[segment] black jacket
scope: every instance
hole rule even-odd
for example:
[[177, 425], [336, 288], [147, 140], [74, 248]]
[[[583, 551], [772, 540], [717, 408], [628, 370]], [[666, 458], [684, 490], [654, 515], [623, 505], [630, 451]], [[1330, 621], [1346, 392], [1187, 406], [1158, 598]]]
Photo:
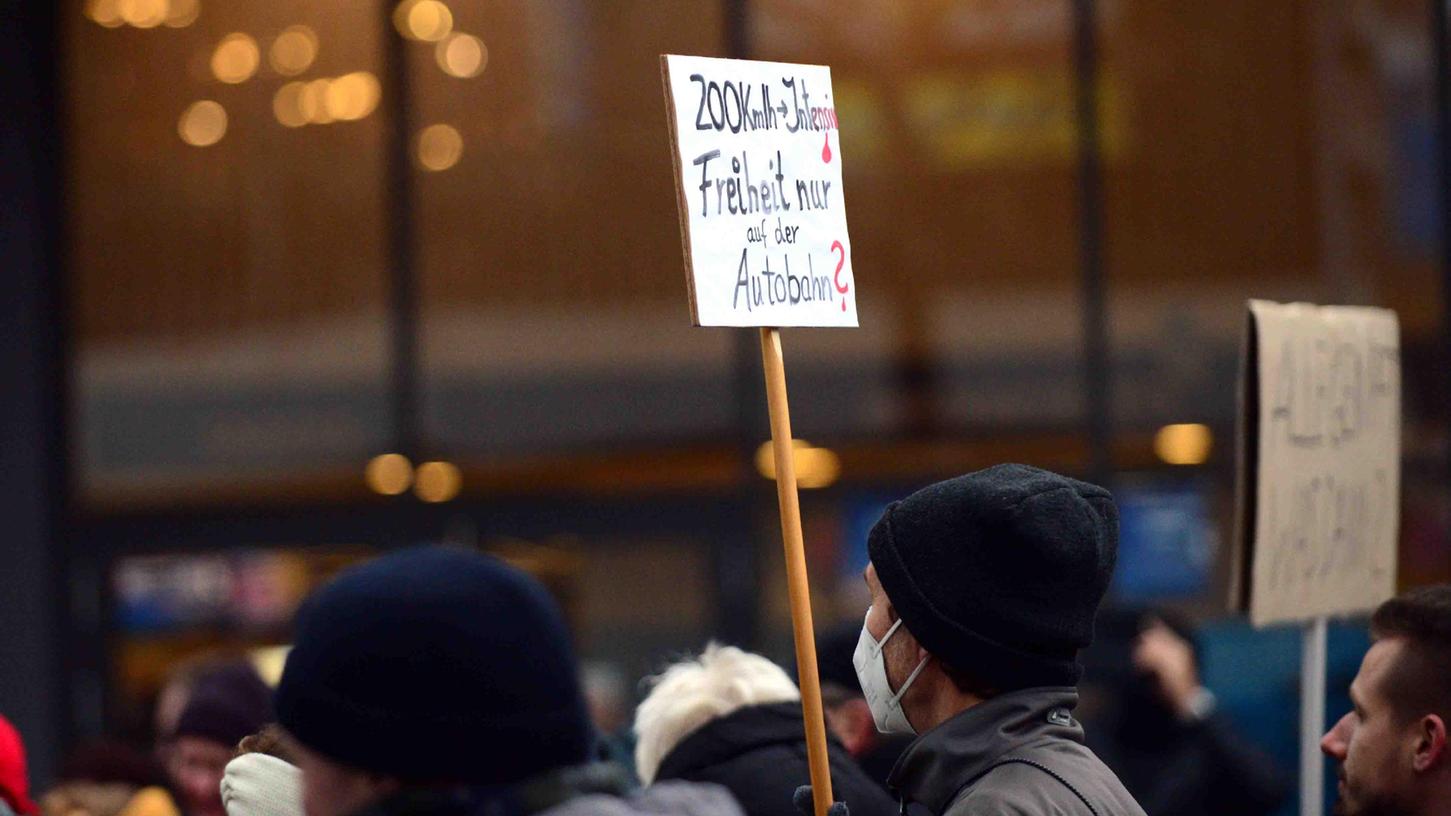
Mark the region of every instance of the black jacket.
[[1000, 695], [972, 707], [923, 734], [906, 751], [889, 777], [889, 785], [907, 799], [923, 804], [934, 814], [952, 816], [983, 814], [1025, 816], [1145, 816], [1143, 811], [1113, 773], [1084, 745], [1082, 728], [1070, 715], [1078, 700], [1075, 688], [1032, 688]]
[[1292, 795], [1291, 779], [1264, 753], [1238, 734], [1223, 714], [1215, 712], [1202, 719], [1181, 721], [1161, 707], [1151, 703], [1138, 706], [1135, 714], [1115, 726], [1096, 730], [1109, 739], [1096, 746], [1151, 816], [1215, 816], [1228, 813], [1237, 816], [1263, 816], [1277, 810]]
[[[717, 783], [731, 790], [749, 816], [799, 816], [791, 801], [796, 787], [810, 783], [803, 719], [798, 702], [745, 707], [704, 725], [684, 738], [662, 761], [656, 776], [657, 780], [677, 779]], [[839, 742], [829, 738], [829, 755], [834, 799], [846, 802], [851, 816], [897, 816], [897, 806], [878, 783], [866, 776]]]

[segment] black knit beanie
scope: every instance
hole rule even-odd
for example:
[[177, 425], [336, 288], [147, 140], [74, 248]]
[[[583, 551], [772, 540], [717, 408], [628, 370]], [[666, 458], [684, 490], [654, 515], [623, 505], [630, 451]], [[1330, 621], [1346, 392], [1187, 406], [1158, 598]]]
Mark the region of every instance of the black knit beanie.
[[295, 640], [276, 694], [279, 722], [306, 747], [343, 764], [417, 783], [509, 784], [551, 769], [586, 762], [592, 734], [578, 680], [577, 666], [560, 610], [536, 580], [494, 558], [457, 549], [428, 547], [401, 551], [348, 570], [312, 595], [298, 616]]
[[1095, 612], [1112, 575], [1118, 539], [1118, 511], [1108, 490], [1026, 465], [1004, 464], [934, 484], [890, 505], [869, 534], [869, 555], [882, 586], [906, 628], [927, 651], [947, 665], [1002, 692], [1035, 686], [1076, 685], [1082, 673], [1076, 651], [1091, 644]]

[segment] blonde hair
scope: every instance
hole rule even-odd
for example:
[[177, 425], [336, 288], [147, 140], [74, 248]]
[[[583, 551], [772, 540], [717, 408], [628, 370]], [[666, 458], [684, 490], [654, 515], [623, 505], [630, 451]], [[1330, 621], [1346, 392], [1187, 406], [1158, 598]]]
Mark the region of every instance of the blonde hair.
[[710, 642], [700, 656], [677, 662], [647, 681], [653, 688], [636, 710], [634, 727], [637, 737], [635, 755], [637, 770], [642, 781], [647, 785], [653, 782], [663, 759], [686, 737], [707, 723], [747, 706], [800, 700], [799, 690], [786, 672], [766, 658], [740, 649]]

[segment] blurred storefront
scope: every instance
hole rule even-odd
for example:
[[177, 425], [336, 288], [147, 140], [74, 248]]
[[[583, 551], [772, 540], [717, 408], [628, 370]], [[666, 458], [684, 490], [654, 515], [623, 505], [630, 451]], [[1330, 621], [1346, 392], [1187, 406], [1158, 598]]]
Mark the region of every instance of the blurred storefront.
[[[1451, 579], [1446, 332], [1440, 276], [1431, 37], [1425, 4], [1399, 0], [1192, 3], [1109, 0], [1080, 4], [1095, 20], [1098, 196], [1085, 196], [1073, 4], [1059, 0], [742, 0], [291, 2], [188, 0], [65, 0], [56, 11], [60, 185], [69, 488], [64, 553], [72, 731], [144, 728], [146, 705], [167, 665], [208, 648], [244, 651], [286, 644], [288, 618], [305, 591], [343, 564], [382, 548], [438, 539], [485, 547], [537, 567], [564, 599], [586, 657], [618, 663], [631, 678], [712, 636], [790, 654], [773, 493], [754, 457], [767, 432], [753, 335], [689, 327], [657, 56], [669, 52], [830, 64], [837, 97], [863, 328], [786, 332], [794, 428], [813, 445], [804, 508], [819, 623], [860, 616], [864, 532], [885, 501], [933, 479], [1011, 459], [1087, 475], [1096, 444], [1111, 453], [1114, 483], [1129, 491], [1133, 529], [1119, 593], [1218, 611], [1230, 525], [1238, 359], [1247, 297], [1386, 305], [1401, 315], [1406, 411], [1402, 573], [1407, 584]], [[1100, 221], [1108, 366], [1097, 384], [1084, 366], [1084, 208]], [[1107, 437], [1092, 438], [1089, 393], [1105, 385]], [[1178, 572], [1154, 568], [1188, 552]]]

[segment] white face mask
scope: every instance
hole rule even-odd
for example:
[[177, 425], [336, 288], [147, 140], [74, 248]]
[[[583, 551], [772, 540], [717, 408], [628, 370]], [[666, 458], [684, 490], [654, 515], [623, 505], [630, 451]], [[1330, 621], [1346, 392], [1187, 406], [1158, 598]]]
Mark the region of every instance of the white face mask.
[[884, 646], [902, 624], [900, 617], [891, 627], [879, 643], [869, 632], [865, 619], [853, 657], [854, 667], [878, 732], [885, 734], [917, 735], [902, 709], [900, 701], [927, 662], [926, 656], [911, 673], [900, 689], [894, 693], [890, 687], [883, 651]]

